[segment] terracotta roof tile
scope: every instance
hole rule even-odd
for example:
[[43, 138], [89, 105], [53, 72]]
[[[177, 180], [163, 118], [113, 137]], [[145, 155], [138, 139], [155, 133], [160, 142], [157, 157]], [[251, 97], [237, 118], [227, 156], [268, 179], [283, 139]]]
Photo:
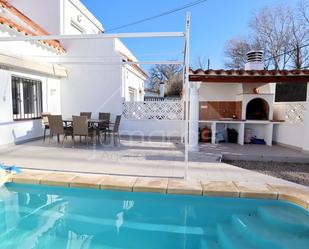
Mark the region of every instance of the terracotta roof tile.
[[[0, 4], [3, 8], [7, 10], [13, 15], [20, 19], [23, 22], [29, 26], [31, 28], [28, 28], [24, 27], [9, 19], [4, 17], [0, 17], [0, 23], [4, 25], [8, 25], [11, 29], [14, 29], [19, 32], [24, 34], [25, 35], [37, 36], [42, 35], [50, 35], [46, 31], [17, 9], [6, 0], [0, 0]], [[43, 41], [41, 42], [56, 49], [61, 52], [65, 52], [65, 50], [61, 45], [59, 41], [55, 40], [46, 40], [48, 41]]]
[[202, 75], [200, 74], [207, 75], [223, 75], [221, 76], [228, 75], [309, 75], [309, 70], [305, 69], [306, 70], [225, 70], [221, 69], [215, 70], [211, 69], [207, 70], [199, 69], [194, 70], [190, 69], [190, 74], [193, 75]]
[[200, 69], [194, 70], [190, 69], [190, 81], [218, 82], [225, 83], [223, 82], [246, 83], [252, 83], [265, 82], [263, 83], [272, 82], [294, 82], [298, 83], [305, 82], [309, 82], [309, 70], [222, 70], [224, 69], [215, 70], [211, 69], [207, 70]]

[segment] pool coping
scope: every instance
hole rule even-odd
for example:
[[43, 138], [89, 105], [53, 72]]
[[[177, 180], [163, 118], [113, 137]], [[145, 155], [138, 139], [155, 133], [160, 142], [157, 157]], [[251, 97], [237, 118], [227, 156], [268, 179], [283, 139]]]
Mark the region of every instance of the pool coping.
[[113, 190], [133, 192], [148, 192], [166, 194], [175, 194], [209, 196], [226, 197], [247, 198], [268, 199], [281, 200], [291, 202], [309, 210], [309, 189], [295, 187], [283, 185], [279, 185], [268, 183], [257, 183], [229, 181], [208, 181], [175, 179], [143, 177], [106, 175], [82, 173], [63, 172], [57, 171], [31, 170], [24, 170], [19, 174], [11, 176], [9, 181], [14, 183], [69, 187], [101, 189], [106, 190]]

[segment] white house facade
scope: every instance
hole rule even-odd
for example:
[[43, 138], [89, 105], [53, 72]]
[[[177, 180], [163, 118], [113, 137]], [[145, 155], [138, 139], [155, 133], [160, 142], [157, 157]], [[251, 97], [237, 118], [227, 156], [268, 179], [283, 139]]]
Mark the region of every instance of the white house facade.
[[[143, 100], [144, 94], [144, 85], [147, 75], [138, 65], [124, 65], [123, 61], [135, 61], [137, 60], [121, 41], [117, 39], [110, 39], [106, 40], [75, 40], [36, 42], [0, 42], [0, 92], [1, 96], [0, 101], [1, 107], [0, 112], [0, 146], [30, 140], [42, 136], [43, 130], [41, 115], [43, 113], [61, 114], [65, 116], [71, 116], [83, 111], [92, 111], [94, 118], [100, 112], [111, 112], [113, 116], [122, 113], [122, 102], [126, 100]], [[79, 0], [48, 0], [44, 1], [34, 0], [25, 1], [21, 0], [0, 0], [1, 9], [0, 16], [0, 36], [44, 35], [53, 34], [98, 34], [104, 32], [103, 26], [86, 8]]]

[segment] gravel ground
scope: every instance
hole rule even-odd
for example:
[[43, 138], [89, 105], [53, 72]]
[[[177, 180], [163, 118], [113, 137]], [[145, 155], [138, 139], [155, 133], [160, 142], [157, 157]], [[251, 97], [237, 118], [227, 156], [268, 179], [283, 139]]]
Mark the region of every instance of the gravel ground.
[[242, 168], [259, 172], [268, 175], [276, 177], [293, 182], [307, 186], [309, 186], [309, 163], [294, 163], [276, 162], [272, 162], [250, 161], [223, 161], [225, 162]]

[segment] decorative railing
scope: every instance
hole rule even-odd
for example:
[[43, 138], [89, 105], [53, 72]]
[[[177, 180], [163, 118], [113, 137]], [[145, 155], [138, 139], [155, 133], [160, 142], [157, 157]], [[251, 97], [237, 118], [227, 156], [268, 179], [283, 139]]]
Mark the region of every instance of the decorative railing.
[[306, 110], [305, 103], [290, 103], [286, 105], [285, 112], [285, 120], [290, 123], [297, 124], [303, 124], [304, 122], [305, 114]]
[[124, 118], [132, 120], [183, 120], [183, 105], [182, 101], [147, 101], [143, 102], [123, 102], [123, 109], [122, 113]]

